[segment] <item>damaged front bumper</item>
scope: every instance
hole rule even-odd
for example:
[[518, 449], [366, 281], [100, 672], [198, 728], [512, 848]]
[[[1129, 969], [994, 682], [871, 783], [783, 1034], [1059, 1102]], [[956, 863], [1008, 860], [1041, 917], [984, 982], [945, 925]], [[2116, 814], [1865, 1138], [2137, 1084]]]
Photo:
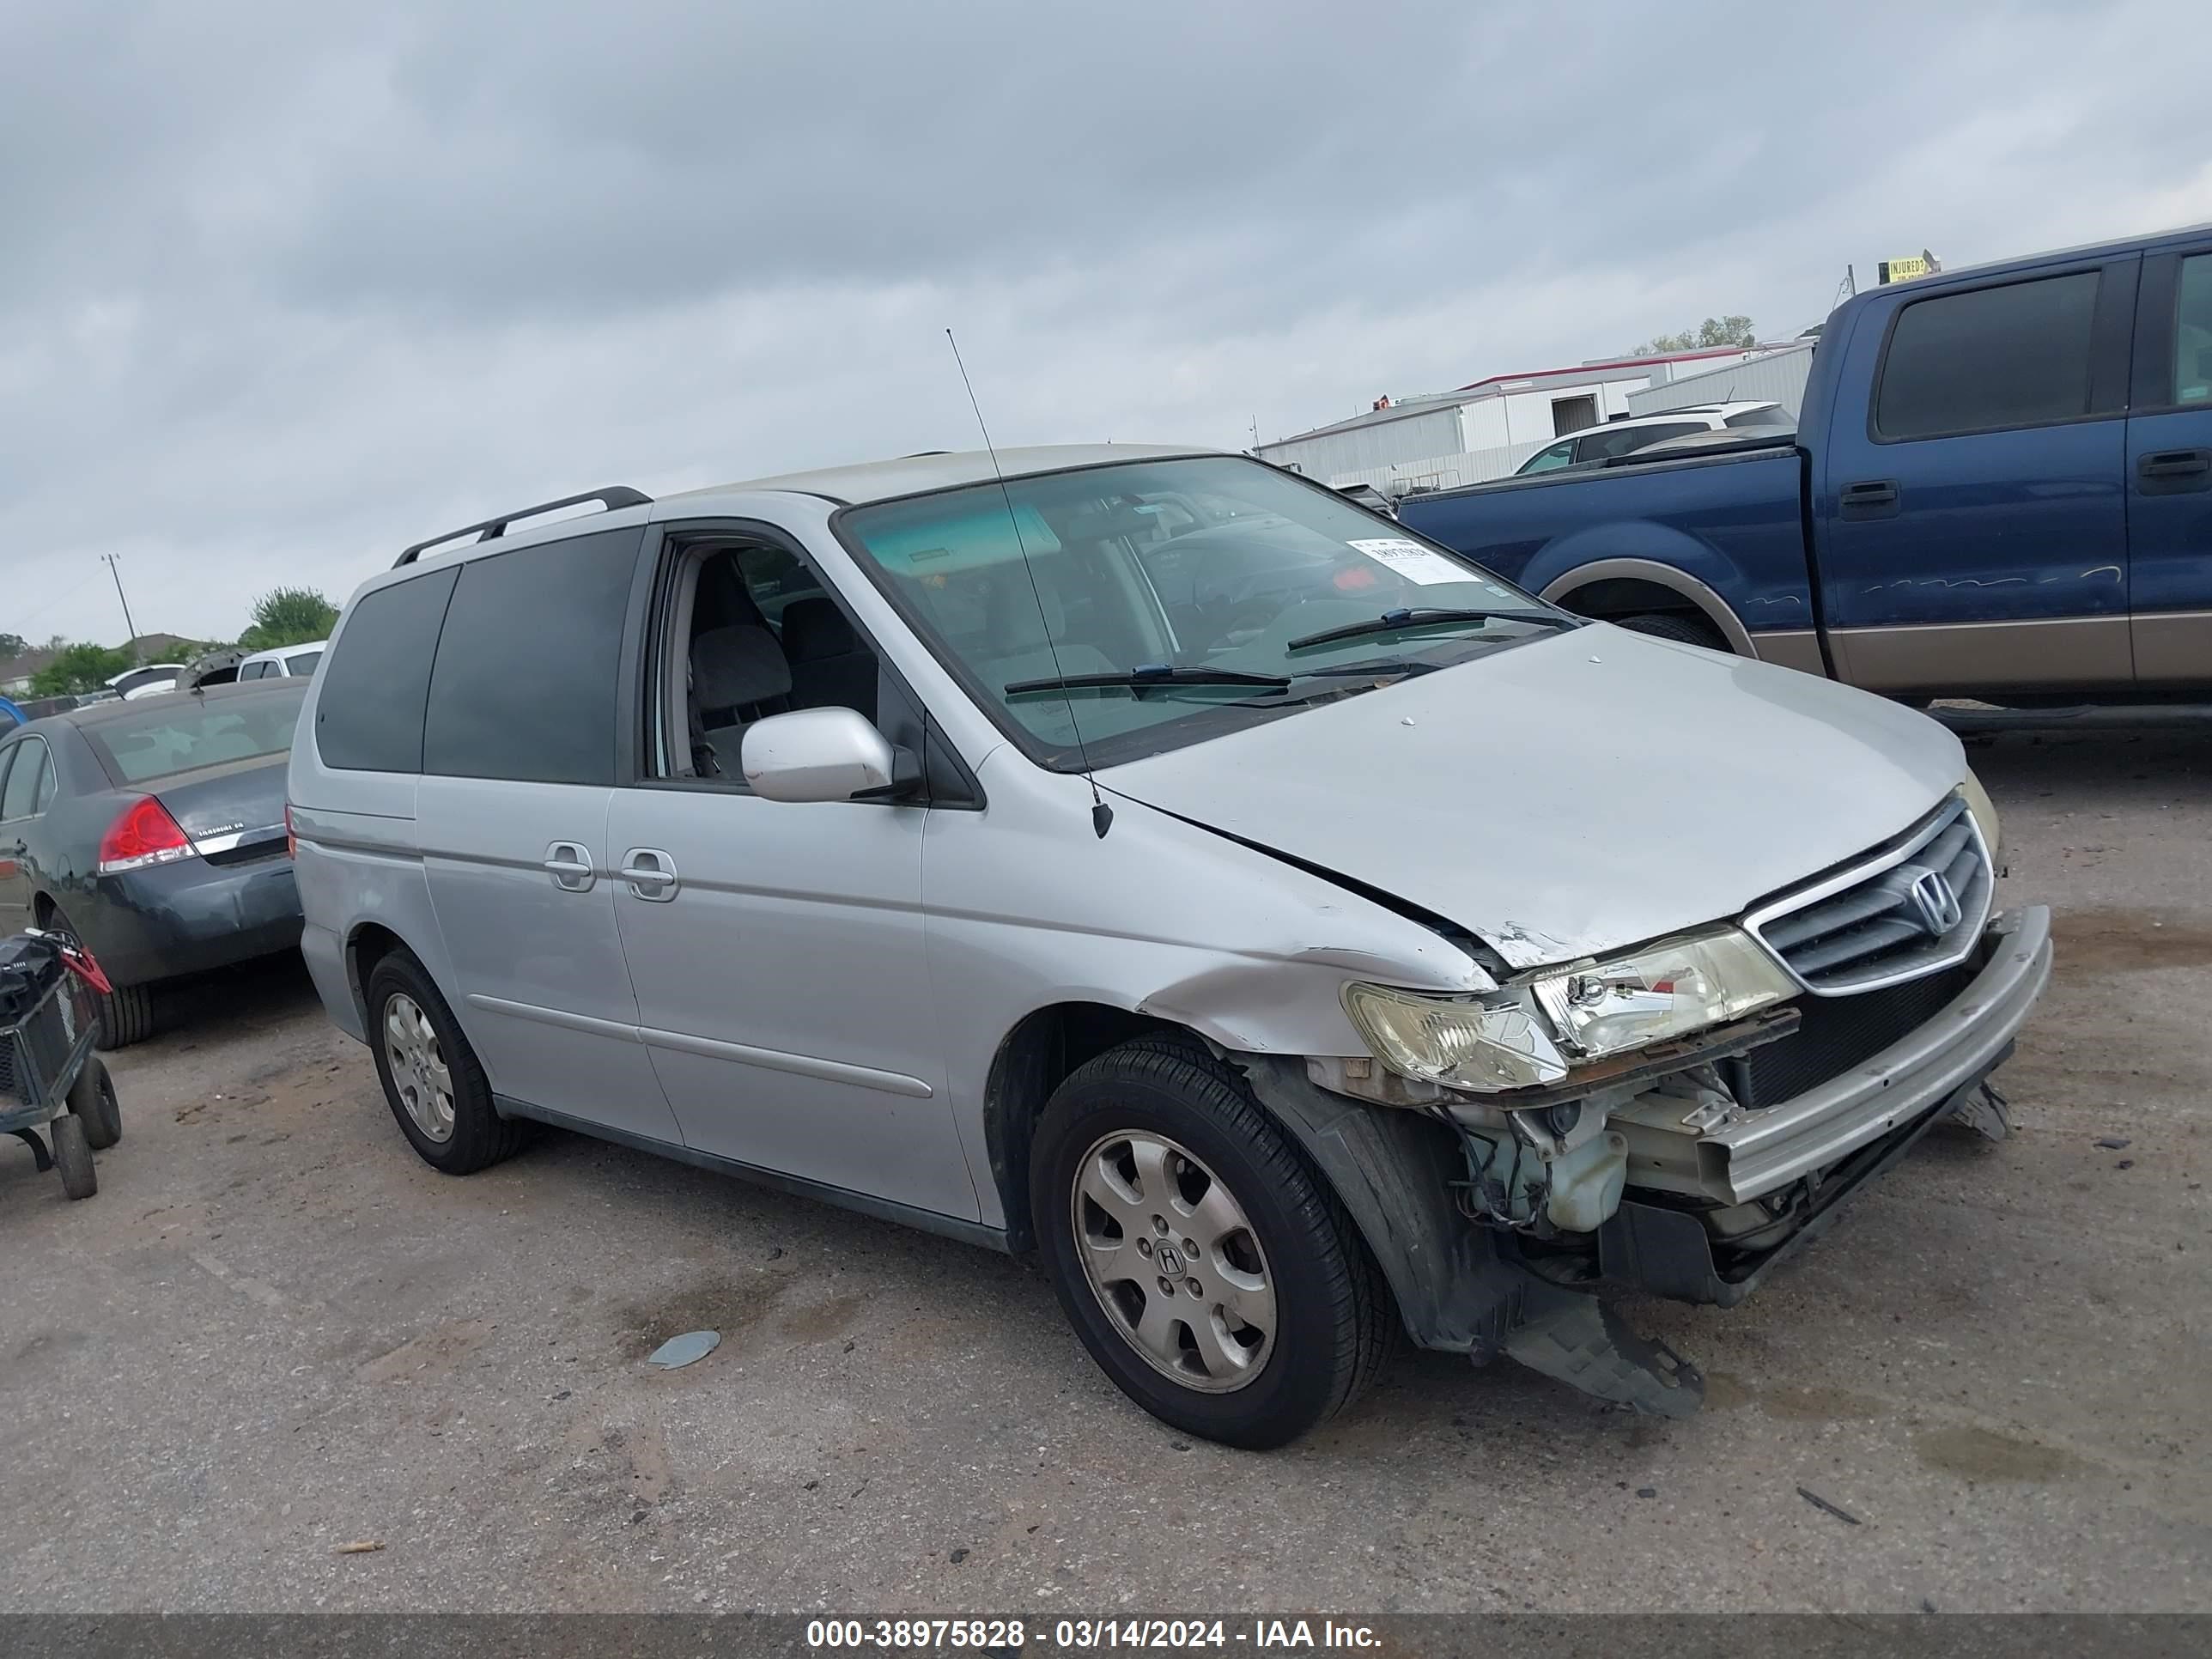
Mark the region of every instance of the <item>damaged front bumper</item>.
[[1648, 1093], [1613, 1115], [1629, 1144], [1628, 1194], [1597, 1234], [1604, 1278], [1674, 1299], [1731, 1306], [1748, 1295], [1767, 1270], [1824, 1232], [1849, 1194], [1878, 1175], [1938, 1121], [1954, 1114], [1986, 1130], [2002, 1125], [2001, 1108], [1984, 1109], [1984, 1082], [2002, 1062], [2048, 979], [2052, 958], [2048, 908], [2036, 906], [1995, 918], [1984, 937], [1975, 975], [1936, 1014], [1862, 1063], [1781, 1104], [1696, 1127], [1677, 1098]]
[[1703, 1386], [1697, 1370], [1661, 1344], [1637, 1336], [1595, 1292], [1604, 1283], [1695, 1303], [1730, 1305], [1743, 1299], [1770, 1269], [1820, 1237], [1850, 1196], [1947, 1115], [2002, 1135], [2002, 1101], [1986, 1087], [2047, 981], [2051, 963], [2050, 912], [2033, 906], [1993, 919], [1973, 959], [1975, 973], [1947, 1005], [1882, 1049], [1832, 1078], [1763, 1110], [1743, 1110], [1715, 1090], [1654, 1088], [1610, 1105], [1609, 1129], [1627, 1139], [1626, 1193], [1593, 1232], [1550, 1237], [1473, 1219], [1454, 1198], [1468, 1190], [1460, 1131], [1447, 1131], [1442, 1113], [1370, 1105], [1317, 1085], [1301, 1061], [1240, 1054], [1256, 1097], [1293, 1132], [1328, 1176], [1390, 1282], [1413, 1340], [1425, 1347], [1513, 1358], [1599, 1397], [1658, 1415], [1684, 1416], [1698, 1409]]

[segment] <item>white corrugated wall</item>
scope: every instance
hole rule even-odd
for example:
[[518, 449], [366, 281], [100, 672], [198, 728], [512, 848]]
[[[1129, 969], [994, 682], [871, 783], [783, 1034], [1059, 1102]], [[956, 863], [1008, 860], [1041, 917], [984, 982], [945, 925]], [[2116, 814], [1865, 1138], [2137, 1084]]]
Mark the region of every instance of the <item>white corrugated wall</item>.
[[1349, 429], [1260, 446], [1256, 453], [1276, 465], [1293, 465], [1308, 477], [1325, 480], [1338, 473], [1388, 467], [1393, 464], [1433, 455], [1455, 448], [1461, 438], [1456, 404], [1445, 404], [1421, 413]]
[[1813, 358], [1813, 343], [1808, 342], [1631, 393], [1628, 401], [1632, 413], [1638, 416], [1664, 413], [1677, 409], [1723, 402], [1774, 402], [1781, 404], [1794, 421], [1798, 416]]

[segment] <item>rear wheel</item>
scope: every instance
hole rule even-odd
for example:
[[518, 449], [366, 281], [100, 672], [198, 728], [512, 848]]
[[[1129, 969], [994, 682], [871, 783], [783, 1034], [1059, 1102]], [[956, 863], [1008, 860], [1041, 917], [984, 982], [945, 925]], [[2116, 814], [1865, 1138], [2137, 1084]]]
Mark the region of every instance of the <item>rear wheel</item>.
[[93, 1151], [106, 1150], [119, 1142], [123, 1131], [118, 1097], [106, 1065], [97, 1055], [88, 1056], [68, 1096], [71, 1114], [83, 1123], [86, 1139]]
[[[154, 1019], [150, 987], [140, 986], [116, 987], [108, 993], [96, 994], [100, 1027], [94, 1040], [96, 1048], [108, 1052], [143, 1041], [154, 1033]], [[52, 907], [44, 925], [76, 942], [79, 937], [64, 911]]]
[[1130, 1398], [1176, 1428], [1234, 1445], [1260, 1449], [1287, 1443], [1352, 1403], [1380, 1370], [1395, 1328], [1395, 1312], [1349, 1217], [1286, 1136], [1252, 1100], [1239, 1074], [1201, 1049], [1148, 1038], [1121, 1046], [1078, 1068], [1054, 1094], [1038, 1128], [1031, 1172], [1032, 1206], [1042, 1251], [1064, 1310], [1092, 1357]]
[[1613, 619], [1618, 626], [1659, 638], [1700, 647], [1730, 654], [1730, 647], [1717, 629], [1703, 618], [1673, 612], [1641, 613]]
[[97, 1193], [97, 1177], [83, 1122], [73, 1115], [65, 1115], [54, 1120], [50, 1128], [53, 1156], [65, 1196], [73, 1201], [88, 1198]]
[[404, 1134], [424, 1161], [445, 1174], [468, 1175], [510, 1157], [522, 1145], [523, 1125], [498, 1115], [483, 1070], [447, 1004], [420, 963], [404, 951], [395, 951], [379, 960], [368, 986], [370, 1042], [387, 1102]]

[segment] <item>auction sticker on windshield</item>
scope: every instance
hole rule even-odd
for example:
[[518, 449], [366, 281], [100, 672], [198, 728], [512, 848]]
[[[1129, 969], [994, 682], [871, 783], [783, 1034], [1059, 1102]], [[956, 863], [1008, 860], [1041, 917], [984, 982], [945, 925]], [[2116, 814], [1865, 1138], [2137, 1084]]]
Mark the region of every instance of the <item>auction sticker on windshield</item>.
[[1462, 583], [1478, 580], [1472, 572], [1440, 554], [1406, 538], [1377, 538], [1349, 541], [1348, 545], [1419, 586]]

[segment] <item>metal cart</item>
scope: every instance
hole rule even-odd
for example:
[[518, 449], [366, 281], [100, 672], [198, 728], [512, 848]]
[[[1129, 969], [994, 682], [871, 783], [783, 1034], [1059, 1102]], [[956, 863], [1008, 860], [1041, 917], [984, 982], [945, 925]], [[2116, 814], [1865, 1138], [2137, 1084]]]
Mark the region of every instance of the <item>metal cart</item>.
[[123, 1133], [118, 1103], [105, 1064], [92, 1050], [99, 1018], [97, 994], [106, 984], [89, 955], [64, 935], [33, 931], [0, 939], [0, 1134], [13, 1134], [31, 1147], [39, 1172], [58, 1170], [64, 1193], [70, 1200], [89, 1197], [98, 1190], [92, 1152], [116, 1145]]

